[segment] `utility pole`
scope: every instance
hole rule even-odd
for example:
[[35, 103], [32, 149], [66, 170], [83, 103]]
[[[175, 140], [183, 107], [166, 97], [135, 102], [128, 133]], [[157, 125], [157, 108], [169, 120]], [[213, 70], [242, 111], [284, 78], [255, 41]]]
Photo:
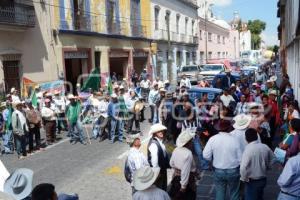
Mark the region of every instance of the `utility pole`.
[[207, 47], [208, 49], [208, 45], [207, 42], [208, 44], [208, 40], [207, 25], [207, 1], [205, 0], [205, 53], [206, 65], [208, 62], [208, 52]]
[[171, 46], [170, 31], [170, 15], [168, 12], [165, 17], [167, 28], [167, 37], [168, 41], [167, 60], [167, 75], [168, 79], [172, 85], [175, 81], [173, 79], [173, 73], [171, 60], [169, 59], [172, 52], [173, 51], [169, 51], [171, 50]]

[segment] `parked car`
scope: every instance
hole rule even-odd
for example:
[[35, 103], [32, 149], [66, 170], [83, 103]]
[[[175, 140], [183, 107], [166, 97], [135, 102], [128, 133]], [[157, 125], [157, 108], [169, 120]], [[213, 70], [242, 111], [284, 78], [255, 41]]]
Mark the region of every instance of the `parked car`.
[[198, 81], [202, 80], [203, 77], [200, 74], [200, 67], [197, 65], [186, 65], [188, 66], [183, 66], [180, 70], [177, 75], [177, 83], [179, 84], [181, 80], [183, 75], [186, 75], [190, 80], [191, 84], [197, 84]]
[[[218, 74], [214, 77], [214, 78], [212, 82], [212, 86], [215, 88], [216, 87], [216, 83], [219, 78], [221, 79], [227, 75], [223, 72], [222, 72]], [[236, 80], [241, 80], [241, 75], [239, 73], [235, 72], [231, 72], [231, 75], [234, 76], [235, 80], [238, 81]]]
[[213, 88], [204, 88], [196, 87], [192, 87], [192, 88], [188, 90], [189, 95], [190, 99], [194, 100], [201, 99], [203, 95], [203, 94], [207, 93], [208, 94], [208, 98], [209, 102], [212, 102], [216, 97], [222, 93], [222, 91], [221, 89]]
[[224, 64], [205, 64], [200, 66], [201, 71], [200, 73], [203, 77], [204, 78], [209, 82], [211, 82], [214, 78], [215, 76], [221, 72], [224, 72], [226, 68]]

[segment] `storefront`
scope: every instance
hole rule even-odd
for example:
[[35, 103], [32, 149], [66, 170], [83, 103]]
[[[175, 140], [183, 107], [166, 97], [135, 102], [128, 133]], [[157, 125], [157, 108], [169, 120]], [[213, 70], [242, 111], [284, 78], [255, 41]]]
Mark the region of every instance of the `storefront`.
[[110, 76], [112, 76], [114, 72], [119, 80], [122, 80], [123, 77], [127, 77], [130, 59], [130, 51], [120, 50], [118, 50], [114, 49], [116, 50], [111, 50], [109, 53], [109, 68]]

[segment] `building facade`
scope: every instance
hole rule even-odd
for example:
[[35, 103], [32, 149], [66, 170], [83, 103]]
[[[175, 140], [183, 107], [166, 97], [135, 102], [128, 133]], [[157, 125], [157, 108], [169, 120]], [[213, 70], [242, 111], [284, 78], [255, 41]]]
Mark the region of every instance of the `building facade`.
[[198, 49], [198, 33], [197, 2], [193, 0], [151, 0], [152, 29], [153, 39], [157, 46], [157, 51], [153, 58], [156, 68], [156, 75], [164, 80], [169, 79], [173, 83], [175, 83], [178, 69], [185, 65], [196, 64], [198, 59], [197, 51]]
[[199, 54], [199, 63], [207, 63], [211, 61], [223, 59], [237, 60], [240, 56], [240, 43], [239, 32], [233, 28], [225, 21], [221, 19], [217, 19], [213, 14], [212, 9], [212, 5], [211, 1], [205, 0], [198, 0], [198, 4], [199, 8], [198, 10], [199, 20], [199, 34], [198, 32], [199, 44], [198, 48]]
[[300, 56], [300, 4], [298, 0], [278, 0], [278, 17], [280, 17], [280, 24], [278, 28], [278, 34], [280, 41], [280, 61], [283, 68], [283, 73], [287, 73], [289, 75], [291, 84], [294, 89], [295, 98], [299, 101], [300, 99], [300, 62], [299, 64]]

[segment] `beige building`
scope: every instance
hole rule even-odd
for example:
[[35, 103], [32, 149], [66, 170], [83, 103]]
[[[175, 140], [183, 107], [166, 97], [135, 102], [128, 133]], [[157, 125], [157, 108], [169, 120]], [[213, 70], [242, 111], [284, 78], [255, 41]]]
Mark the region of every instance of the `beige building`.
[[102, 85], [106, 82], [108, 77], [114, 72], [120, 77], [129, 78], [134, 71], [140, 73], [145, 67], [152, 75], [151, 52], [151, 27], [150, 0], [137, 1], [123, 0], [67, 0], [33, 1], [35, 3], [24, 3], [32, 1], [12, 0], [0, 0], [0, 70], [1, 88], [7, 91], [12, 87], [21, 88], [23, 77], [35, 82], [42, 83], [65, 79], [68, 90], [77, 83], [82, 81], [93, 68], [98, 67], [101, 73]]

